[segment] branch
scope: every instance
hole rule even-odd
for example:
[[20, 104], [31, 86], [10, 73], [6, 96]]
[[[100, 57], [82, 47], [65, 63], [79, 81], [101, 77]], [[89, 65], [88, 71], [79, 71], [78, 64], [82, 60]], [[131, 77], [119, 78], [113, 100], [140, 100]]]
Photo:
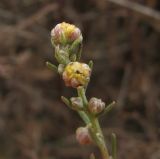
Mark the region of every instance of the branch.
[[49, 4], [43, 7], [43, 8], [39, 10], [34, 14], [27, 18], [22, 21], [20, 21], [17, 25], [19, 29], [24, 29], [28, 27], [33, 25], [33, 24], [38, 22], [39, 21], [44, 17], [50, 12], [56, 11], [58, 9], [58, 5], [54, 3], [50, 4]]
[[[157, 11], [153, 9], [142, 5], [137, 3], [126, 0], [106, 0], [112, 3], [116, 4], [131, 10], [138, 13], [139, 14], [148, 18], [152, 21], [153, 21], [159, 26], [153, 26], [157, 29], [158, 29], [159, 32], [160, 30], [160, 12]], [[153, 25], [155, 24], [150, 23]]]

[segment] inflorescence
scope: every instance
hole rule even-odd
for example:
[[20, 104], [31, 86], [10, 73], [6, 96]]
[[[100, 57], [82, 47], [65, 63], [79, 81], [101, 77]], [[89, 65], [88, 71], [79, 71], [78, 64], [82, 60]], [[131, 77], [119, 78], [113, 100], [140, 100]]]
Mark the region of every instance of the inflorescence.
[[[115, 102], [110, 103], [112, 104], [107, 105], [100, 99], [93, 97], [88, 101], [86, 94], [87, 87], [90, 80], [91, 73], [92, 71], [93, 63], [91, 60], [88, 64], [80, 62], [79, 61], [81, 57], [83, 36], [82, 35], [81, 30], [74, 25], [67, 23], [63, 22], [63, 23], [58, 24], [52, 29], [51, 34], [51, 41], [53, 46], [55, 50], [55, 57], [58, 63], [58, 67], [47, 61], [47, 66], [52, 69], [59, 73], [67, 87], [71, 87], [77, 90], [77, 96], [69, 99], [65, 97], [61, 97], [63, 102], [70, 108], [77, 112], [83, 120], [86, 126], [80, 127], [76, 130], [76, 138], [78, 142], [82, 145], [90, 144], [94, 144], [98, 146], [102, 155], [102, 159], [116, 159], [116, 138], [115, 134], [112, 134], [112, 151], [111, 155], [109, 154], [101, 128], [99, 124], [98, 117], [101, 115], [110, 111], [115, 103]], [[93, 153], [90, 157], [91, 159], [95, 159], [95, 155]]]

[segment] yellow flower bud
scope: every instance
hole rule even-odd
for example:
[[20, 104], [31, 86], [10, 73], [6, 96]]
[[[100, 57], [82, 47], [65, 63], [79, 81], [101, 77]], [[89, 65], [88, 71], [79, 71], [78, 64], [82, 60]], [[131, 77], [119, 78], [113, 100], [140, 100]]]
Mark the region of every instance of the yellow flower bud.
[[70, 62], [66, 67], [64, 71], [62, 77], [63, 75], [63, 79], [65, 82], [66, 86], [70, 86], [74, 88], [77, 88], [79, 86], [86, 86], [90, 79], [91, 70], [89, 66], [87, 64], [78, 62]]
[[63, 22], [61, 23], [56, 25], [55, 28], [52, 29], [51, 34], [51, 39], [52, 41], [55, 45], [60, 44], [66, 44], [70, 43], [69, 44], [78, 39], [79, 37], [82, 41], [82, 35], [80, 29], [78, 28], [74, 25], [67, 23]]

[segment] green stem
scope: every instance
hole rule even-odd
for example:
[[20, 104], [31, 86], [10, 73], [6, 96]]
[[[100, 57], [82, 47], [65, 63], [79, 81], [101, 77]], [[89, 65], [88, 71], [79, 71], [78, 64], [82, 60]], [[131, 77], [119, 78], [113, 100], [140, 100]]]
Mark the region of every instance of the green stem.
[[88, 117], [85, 112], [81, 111], [78, 111], [78, 113], [85, 123], [87, 126], [90, 122], [90, 121]]
[[[105, 143], [104, 135], [103, 134], [97, 117], [91, 114], [88, 110], [88, 101], [85, 94], [85, 89], [83, 87], [79, 87], [77, 90], [78, 96], [81, 97], [84, 105], [85, 110], [84, 111], [85, 116], [90, 120], [86, 121], [88, 122], [86, 123], [91, 125], [91, 135], [94, 141], [99, 148], [101, 152], [103, 159], [109, 159], [109, 153]], [[84, 117], [82, 116], [81, 116], [83, 120], [84, 120]]]
[[82, 87], [78, 87], [77, 90], [78, 96], [81, 97], [85, 108], [87, 111], [88, 101], [85, 94], [85, 89]]
[[101, 152], [103, 159], [109, 159], [109, 153], [105, 143], [104, 135], [103, 134], [100, 126], [99, 123], [98, 119], [94, 117], [92, 117], [91, 122], [93, 126], [94, 130], [92, 133], [94, 133], [96, 136], [96, 141], [97, 145], [99, 148]]

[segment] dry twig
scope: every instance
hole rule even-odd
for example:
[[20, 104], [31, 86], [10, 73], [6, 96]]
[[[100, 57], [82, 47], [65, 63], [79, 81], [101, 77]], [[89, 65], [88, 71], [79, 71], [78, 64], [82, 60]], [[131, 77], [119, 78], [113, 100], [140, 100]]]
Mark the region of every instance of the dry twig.
[[159, 31], [160, 31], [160, 12], [157, 11], [148, 7], [142, 5], [137, 3], [126, 0], [108, 0], [108, 1], [121, 6], [131, 10], [137, 13], [138, 13], [138, 15], [149, 21], [151, 25]]

